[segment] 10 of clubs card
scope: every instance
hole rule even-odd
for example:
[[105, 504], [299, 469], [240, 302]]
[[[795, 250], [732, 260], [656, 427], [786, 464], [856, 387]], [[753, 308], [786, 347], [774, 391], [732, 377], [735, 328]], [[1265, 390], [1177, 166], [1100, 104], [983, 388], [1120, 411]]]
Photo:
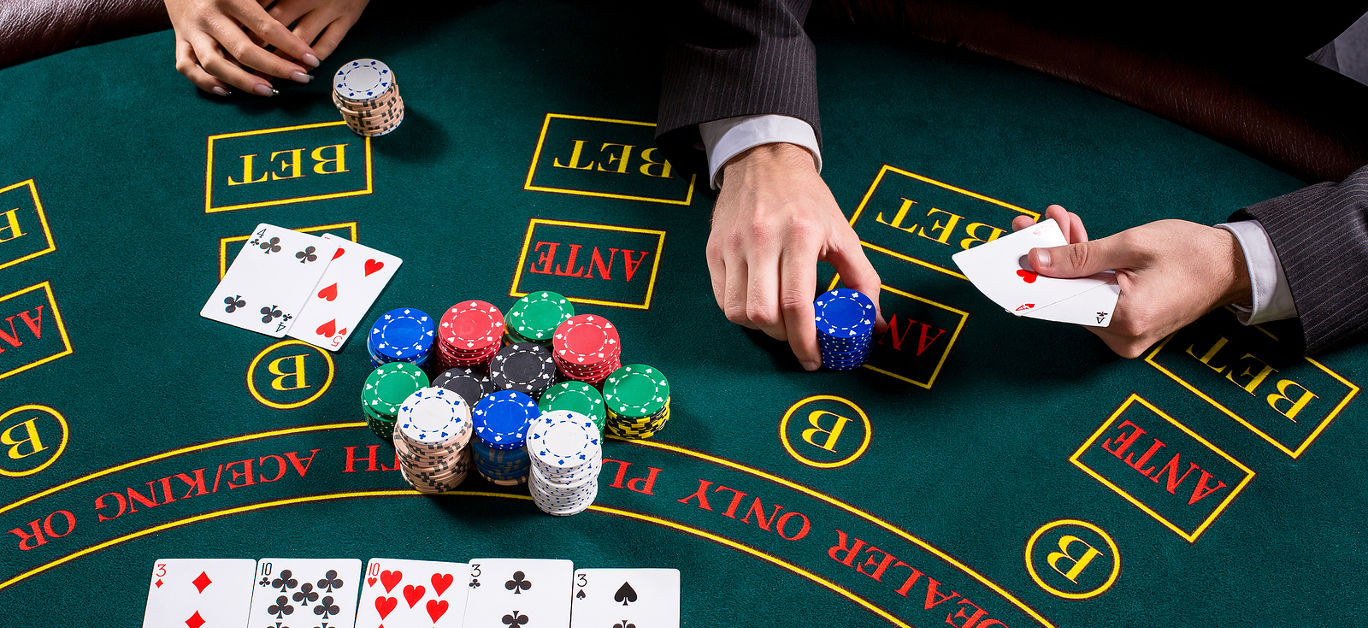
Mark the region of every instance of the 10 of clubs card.
[[257, 562], [256, 577], [248, 621], [248, 628], [279, 628], [301, 626], [324, 628], [348, 628], [354, 625], [357, 610], [358, 580], [361, 574], [361, 562], [356, 559], [264, 558]]
[[680, 624], [680, 572], [675, 569], [580, 569], [575, 571], [571, 628], [608, 628], [614, 626], [641, 628], [678, 628]]
[[539, 626], [569, 626], [571, 613], [571, 588], [574, 566], [570, 560], [488, 558], [470, 560], [469, 594], [464, 615], [464, 627], [535, 628]]

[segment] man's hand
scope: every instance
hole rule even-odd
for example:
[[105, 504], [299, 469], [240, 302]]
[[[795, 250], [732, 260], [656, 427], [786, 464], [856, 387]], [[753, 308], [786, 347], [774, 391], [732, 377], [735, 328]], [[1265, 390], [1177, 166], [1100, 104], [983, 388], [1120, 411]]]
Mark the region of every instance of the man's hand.
[[[817, 261], [832, 263], [845, 285], [869, 296], [879, 306], [880, 279], [860, 247], [860, 242], [815, 167], [812, 156], [806, 149], [792, 144], [780, 143], [759, 146], [737, 155], [722, 168], [723, 182], [713, 213], [712, 226], [706, 253], [715, 299], [730, 321], [763, 332], [778, 340], [787, 340], [804, 369], [815, 370], [822, 364], [813, 320]], [[885, 326], [880, 314], [878, 327]]]
[[[1047, 208], [1046, 217], [1055, 219], [1071, 245], [1032, 249], [1028, 255], [1032, 268], [1043, 275], [1062, 278], [1086, 277], [1107, 270], [1115, 270], [1121, 293], [1109, 328], [1087, 327], [1114, 351], [1127, 358], [1136, 358], [1156, 342], [1216, 308], [1233, 303], [1249, 303], [1252, 291], [1242, 250], [1231, 232], [1181, 220], [1162, 220], [1139, 226], [1090, 242], [1078, 216], [1055, 204]], [[1034, 224], [1029, 217], [1018, 217], [1012, 224], [1016, 231]]]

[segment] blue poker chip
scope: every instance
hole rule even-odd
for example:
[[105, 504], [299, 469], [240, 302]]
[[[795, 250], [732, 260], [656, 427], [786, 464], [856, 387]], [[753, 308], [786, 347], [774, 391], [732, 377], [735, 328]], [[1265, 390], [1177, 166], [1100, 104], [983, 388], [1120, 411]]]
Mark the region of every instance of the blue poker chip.
[[491, 393], [477, 403], [472, 414], [476, 434], [489, 448], [503, 450], [519, 448], [524, 445], [529, 424], [540, 414], [536, 401], [529, 396], [517, 391], [505, 390]]
[[398, 308], [382, 314], [372, 327], [368, 339], [368, 349], [373, 359], [385, 361], [421, 361], [426, 359], [431, 351], [435, 335], [435, 322], [424, 312], [415, 308]]
[[855, 290], [842, 288], [824, 293], [814, 301], [815, 320], [818, 332], [834, 338], [857, 338], [872, 332], [876, 315], [874, 304], [867, 296]]

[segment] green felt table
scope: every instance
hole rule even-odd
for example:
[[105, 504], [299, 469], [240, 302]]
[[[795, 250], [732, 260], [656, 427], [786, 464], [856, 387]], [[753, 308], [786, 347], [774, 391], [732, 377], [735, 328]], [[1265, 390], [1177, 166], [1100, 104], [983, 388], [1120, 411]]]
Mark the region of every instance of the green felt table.
[[[727, 322], [714, 304], [703, 254], [712, 197], [703, 182], [681, 177], [653, 148], [660, 33], [629, 5], [516, 1], [406, 14], [402, 6], [372, 7], [318, 75], [351, 58], [378, 57], [395, 70], [408, 111], [396, 132], [366, 141], [342, 127], [324, 78], [269, 99], [201, 97], [173, 68], [169, 31], [71, 51], [0, 71], [5, 113], [0, 128], [0, 483], [0, 600], [6, 626], [137, 625], [153, 560], [166, 557], [568, 558], [581, 567], [671, 567], [681, 570], [683, 623], [694, 626], [901, 626], [1342, 625], [1363, 621], [1368, 480], [1358, 447], [1368, 436], [1359, 386], [1368, 378], [1368, 351], [1355, 347], [1309, 359], [1287, 354], [1289, 327], [1243, 328], [1224, 310], [1182, 331], [1139, 359], [1118, 359], [1084, 329], [1011, 317], [957, 275], [949, 255], [1003, 231], [1014, 217], [1058, 202], [1081, 214], [1095, 238], [1164, 216], [1215, 224], [1240, 207], [1306, 184], [1218, 143], [1079, 87], [964, 53], [828, 31], [817, 35], [826, 179], [884, 280], [883, 310], [894, 326], [865, 369], [804, 373], [785, 347]], [[598, 502], [586, 513], [562, 519], [540, 513], [525, 492], [472, 481], [435, 498], [410, 491], [394, 468], [393, 448], [365, 429], [358, 394], [370, 367], [361, 338], [332, 353], [211, 322], [197, 314], [247, 233], [260, 223], [341, 235], [402, 257], [405, 263], [366, 317], [403, 305], [438, 314], [462, 299], [485, 299], [505, 309], [528, 290], [557, 290], [620, 327], [625, 362], [656, 365], [673, 383], [672, 421], [650, 441], [608, 440]]]

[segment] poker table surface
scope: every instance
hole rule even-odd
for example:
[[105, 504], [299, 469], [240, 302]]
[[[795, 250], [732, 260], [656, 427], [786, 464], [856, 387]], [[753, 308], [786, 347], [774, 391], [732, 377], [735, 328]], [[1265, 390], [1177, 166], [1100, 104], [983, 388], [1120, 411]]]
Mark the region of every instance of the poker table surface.
[[[0, 582], [5, 626], [136, 625], [144, 610], [148, 574], [156, 558], [379, 557], [464, 561], [477, 557], [566, 558], [579, 567], [679, 568], [685, 626], [1042, 626], [1358, 624], [1368, 612], [1365, 467], [1358, 446], [1368, 438], [1360, 387], [1368, 378], [1368, 351], [1359, 346], [1303, 358], [1287, 324], [1245, 328], [1223, 309], [1174, 334], [1138, 359], [1119, 359], [1083, 328], [1016, 317], [996, 306], [959, 275], [950, 254], [1002, 234], [1013, 218], [1058, 202], [1081, 215], [1094, 238], [1166, 216], [1215, 225], [1236, 209], [1307, 184], [1203, 136], [1074, 85], [965, 52], [825, 28], [817, 33], [825, 177], [884, 282], [881, 306], [892, 327], [862, 369], [804, 373], [785, 345], [728, 322], [714, 302], [704, 256], [713, 193], [665, 161], [653, 144], [662, 31], [631, 4], [510, 1], [418, 10], [373, 6], [308, 86], [285, 85], [274, 99], [201, 96], [173, 69], [170, 31], [82, 48], [1, 70], [0, 254]], [[393, 447], [367, 430], [358, 401], [370, 364], [361, 336], [333, 352], [220, 324], [197, 315], [233, 256], [259, 222], [350, 238], [404, 259], [356, 333], [389, 308], [412, 307], [436, 316], [463, 299], [483, 299], [505, 309], [528, 291], [554, 290], [619, 326], [625, 363], [650, 363], [670, 378], [672, 420], [650, 440], [606, 440], [598, 500], [588, 511], [565, 519], [540, 513], [523, 490], [472, 480], [439, 497], [411, 491], [395, 469]], [[376, 57], [392, 67], [408, 111], [397, 131], [367, 140], [348, 131], [330, 100], [330, 75], [346, 59]], [[823, 264], [820, 290], [840, 280]]]

